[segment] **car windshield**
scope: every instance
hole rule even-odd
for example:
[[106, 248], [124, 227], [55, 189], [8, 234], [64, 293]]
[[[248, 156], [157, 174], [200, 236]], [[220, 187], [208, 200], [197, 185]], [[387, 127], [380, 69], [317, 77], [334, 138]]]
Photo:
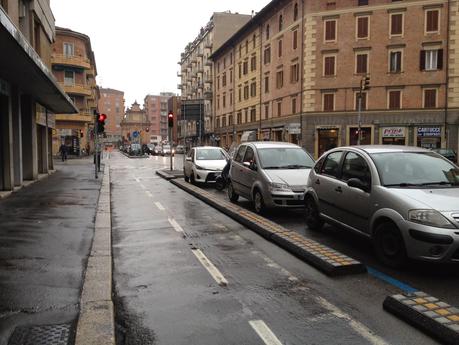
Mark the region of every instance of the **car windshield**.
[[283, 147], [279, 148], [262, 148], [258, 150], [258, 154], [260, 159], [261, 166], [265, 169], [302, 169], [311, 168], [314, 164], [313, 160], [303, 149], [299, 148], [286, 148]]
[[459, 186], [459, 169], [454, 165], [436, 154], [432, 152], [386, 152], [384, 153], [378, 153], [370, 154], [378, 170], [381, 180], [382, 185], [390, 187], [391, 186], [407, 187], [418, 186]]
[[196, 160], [226, 160], [226, 158], [222, 150], [218, 149], [198, 149], [196, 152]]

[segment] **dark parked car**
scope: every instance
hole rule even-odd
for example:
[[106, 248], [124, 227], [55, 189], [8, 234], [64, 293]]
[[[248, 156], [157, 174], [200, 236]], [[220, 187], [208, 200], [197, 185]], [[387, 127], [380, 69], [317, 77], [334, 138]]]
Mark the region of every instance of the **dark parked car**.
[[438, 153], [444, 157], [455, 163], [457, 163], [457, 156], [456, 152], [452, 149], [433, 149], [434, 152]]

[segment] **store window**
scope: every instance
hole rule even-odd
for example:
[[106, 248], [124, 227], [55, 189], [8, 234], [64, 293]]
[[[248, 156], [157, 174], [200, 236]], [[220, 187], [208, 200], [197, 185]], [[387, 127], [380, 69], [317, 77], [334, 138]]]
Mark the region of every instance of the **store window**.
[[404, 127], [387, 127], [379, 129], [381, 130], [381, 140], [383, 145], [405, 145], [406, 143], [406, 128]]
[[[370, 127], [361, 127], [360, 145], [371, 145], [372, 128]], [[358, 145], [358, 141], [359, 133], [358, 127], [350, 127], [349, 130], [349, 145]]]
[[429, 149], [441, 148], [441, 127], [417, 127], [417, 146]]
[[339, 133], [339, 129], [337, 128], [328, 128], [324, 129], [318, 129], [318, 156], [320, 156], [325, 152], [329, 150], [338, 146]]

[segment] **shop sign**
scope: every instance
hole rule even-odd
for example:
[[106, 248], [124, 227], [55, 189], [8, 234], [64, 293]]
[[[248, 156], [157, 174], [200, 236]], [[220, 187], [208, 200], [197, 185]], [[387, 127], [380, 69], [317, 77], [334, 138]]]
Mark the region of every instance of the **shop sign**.
[[301, 132], [301, 124], [299, 123], [291, 123], [287, 125], [286, 128], [289, 134], [300, 134]]
[[441, 128], [439, 127], [419, 127], [417, 130], [417, 135], [420, 137], [441, 137]]
[[405, 137], [405, 127], [385, 127], [387, 128], [383, 128], [382, 137]]
[[56, 126], [56, 121], [55, 114], [48, 112], [47, 121], [48, 128], [55, 128]]
[[38, 104], [36, 104], [36, 123], [43, 126], [47, 126], [46, 115], [46, 111], [44, 107]]

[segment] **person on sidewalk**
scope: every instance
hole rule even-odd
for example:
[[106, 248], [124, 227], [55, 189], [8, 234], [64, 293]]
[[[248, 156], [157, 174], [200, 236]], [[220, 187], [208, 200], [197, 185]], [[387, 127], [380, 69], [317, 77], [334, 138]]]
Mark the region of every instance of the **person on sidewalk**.
[[63, 162], [67, 160], [67, 146], [64, 144], [62, 144], [59, 149], [59, 154], [60, 152], [61, 156]]

